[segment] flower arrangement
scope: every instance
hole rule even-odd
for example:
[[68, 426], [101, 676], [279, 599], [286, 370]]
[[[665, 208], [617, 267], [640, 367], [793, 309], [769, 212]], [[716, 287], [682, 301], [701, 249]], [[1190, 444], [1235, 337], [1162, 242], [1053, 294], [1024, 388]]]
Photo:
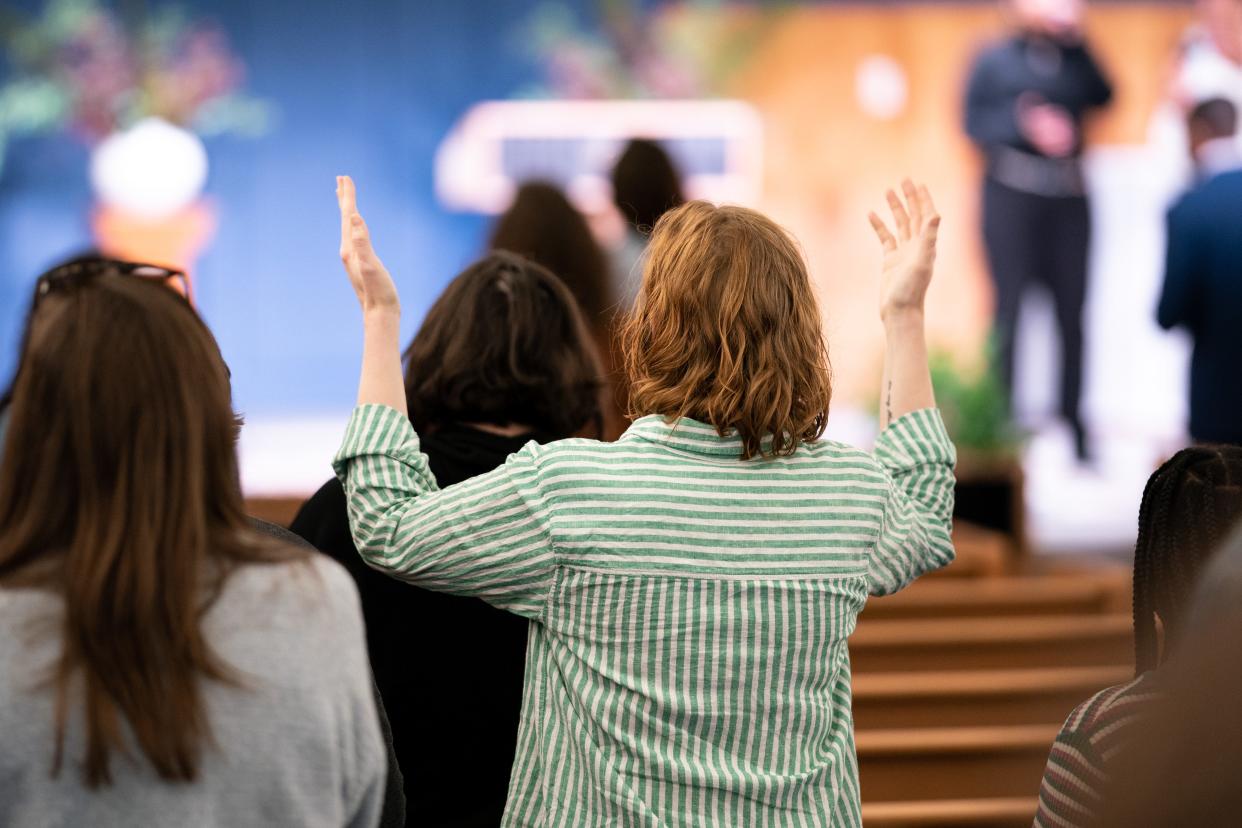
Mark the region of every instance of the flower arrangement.
[[67, 131], [92, 145], [147, 118], [157, 118], [201, 135], [234, 134], [253, 135], [265, 131], [271, 117], [267, 103], [241, 93], [245, 71], [220, 28], [207, 21], [191, 20], [177, 7], [166, 7], [137, 19], [126, 18], [95, 0], [48, 0], [40, 15], [26, 19], [11, 11], [0, 11], [0, 51], [8, 56], [7, 81], [0, 83], [0, 164], [7, 139], [22, 135]]
[[737, 3], [726, 0], [698, 0], [694, 2], [666, 2], [652, 7], [637, 0], [599, 0], [599, 26], [593, 31], [581, 26], [572, 10], [562, 3], [551, 2], [538, 6], [521, 37], [544, 68], [545, 84], [527, 91], [530, 96], [578, 99], [654, 98], [690, 98], [715, 97], [727, 92], [729, 83], [745, 65], [784, 2]]

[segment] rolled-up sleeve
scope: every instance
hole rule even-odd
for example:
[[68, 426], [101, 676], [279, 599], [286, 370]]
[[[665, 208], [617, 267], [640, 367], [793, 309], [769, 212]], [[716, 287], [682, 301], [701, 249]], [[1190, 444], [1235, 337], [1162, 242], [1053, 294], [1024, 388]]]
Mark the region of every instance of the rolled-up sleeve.
[[358, 550], [369, 565], [402, 580], [442, 592], [482, 598], [493, 605], [530, 618], [540, 617], [555, 568], [548, 518], [539, 488], [537, 445], [531, 442], [494, 471], [439, 490], [409, 419], [394, 409], [379, 405], [366, 405], [356, 408], [333, 466], [346, 491], [352, 533]]
[[955, 555], [951, 536], [954, 495], [956, 453], [937, 409], [924, 409], [901, 416], [880, 434], [875, 447], [875, 456], [883, 468], [889, 482], [880, 537], [869, 564], [870, 592], [876, 595], [891, 594], [921, 575], [951, 562]]

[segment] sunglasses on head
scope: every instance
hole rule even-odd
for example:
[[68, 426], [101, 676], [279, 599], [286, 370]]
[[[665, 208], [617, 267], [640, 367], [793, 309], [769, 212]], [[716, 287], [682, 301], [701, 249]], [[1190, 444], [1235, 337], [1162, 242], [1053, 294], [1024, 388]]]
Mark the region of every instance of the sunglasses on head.
[[50, 293], [74, 289], [97, 277], [112, 275], [138, 278], [163, 284], [182, 296], [188, 301], [192, 301], [189, 282], [185, 273], [179, 270], [156, 265], [105, 258], [88, 258], [68, 262], [49, 271], [39, 278], [36, 284], [35, 302]]

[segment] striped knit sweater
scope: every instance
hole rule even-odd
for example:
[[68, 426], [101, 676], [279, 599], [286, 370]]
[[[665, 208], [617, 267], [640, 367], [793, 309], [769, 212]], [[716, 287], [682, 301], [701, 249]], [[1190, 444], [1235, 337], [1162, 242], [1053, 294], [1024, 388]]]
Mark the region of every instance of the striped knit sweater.
[[1153, 687], [1152, 673], [1146, 673], [1132, 681], [1103, 690], [1081, 704], [1070, 714], [1052, 746], [1039, 795], [1039, 809], [1034, 822], [1035, 828], [1076, 828], [1092, 825], [1098, 816], [1108, 778], [1108, 765], [1135, 735], [1144, 715], [1158, 696]]
[[856, 826], [861, 824], [847, 641], [868, 595], [889, 593], [950, 560], [954, 452], [935, 409], [903, 416], [881, 434], [873, 455], [825, 440], [800, 446], [794, 457], [741, 460], [741, 440], [690, 419], [640, 418], [615, 444], [573, 439], [542, 446], [531, 443], [493, 472], [438, 491], [409, 420], [388, 407], [369, 405], [356, 409], [334, 467], [348, 490], [353, 534], [361, 554], [376, 568], [424, 587], [476, 597], [531, 619], [522, 720], [504, 824], [508, 826]]

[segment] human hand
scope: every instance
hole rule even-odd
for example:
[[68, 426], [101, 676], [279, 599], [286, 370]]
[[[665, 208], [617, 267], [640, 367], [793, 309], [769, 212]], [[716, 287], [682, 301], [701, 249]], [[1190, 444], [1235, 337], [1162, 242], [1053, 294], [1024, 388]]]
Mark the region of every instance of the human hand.
[[883, 247], [881, 306], [881, 316], [886, 322], [896, 314], [922, 311], [926, 294], [933, 272], [940, 219], [926, 186], [917, 185], [908, 179], [902, 183], [903, 200], [891, 189], [886, 195], [896, 228], [895, 234], [875, 212], [869, 214], [870, 222]]
[[349, 176], [337, 176], [337, 195], [341, 218], [340, 256], [352, 286], [365, 314], [375, 311], [400, 314], [399, 298], [394, 282], [372, 247], [367, 226], [357, 209], [354, 183]]
[[1072, 153], [1077, 143], [1078, 131], [1070, 114], [1066, 109], [1058, 105], [1039, 101], [1018, 102], [1018, 118], [1019, 126], [1023, 134], [1040, 153], [1051, 158], [1064, 158]]

